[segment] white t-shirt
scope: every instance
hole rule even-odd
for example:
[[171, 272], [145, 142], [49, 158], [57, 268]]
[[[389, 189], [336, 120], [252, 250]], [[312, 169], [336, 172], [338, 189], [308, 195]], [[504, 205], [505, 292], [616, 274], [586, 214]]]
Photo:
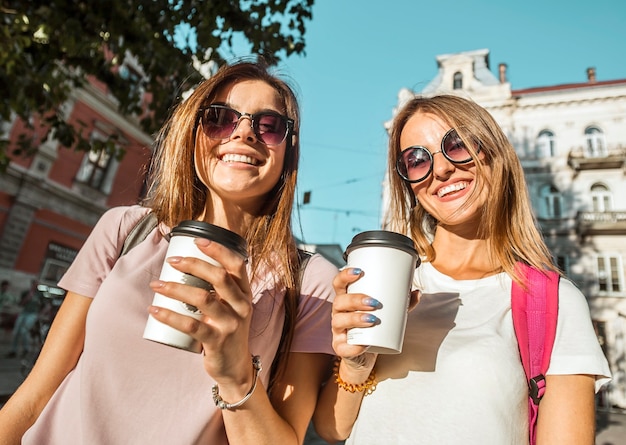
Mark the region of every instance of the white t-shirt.
[[[528, 444], [528, 394], [526, 380], [520, 359], [513, 326], [510, 299], [512, 279], [504, 273], [477, 280], [455, 280], [439, 272], [429, 263], [425, 263], [416, 270], [416, 280], [424, 291], [420, 302], [409, 315], [402, 353], [397, 355], [379, 355], [376, 366], [378, 385], [374, 393], [364, 398], [358, 419], [346, 444], [359, 445], [377, 444], [443, 445]], [[596, 374], [596, 390], [609, 379], [610, 371], [593, 329], [586, 299], [570, 281], [562, 279], [559, 288], [559, 311], [557, 333], [548, 374]]]

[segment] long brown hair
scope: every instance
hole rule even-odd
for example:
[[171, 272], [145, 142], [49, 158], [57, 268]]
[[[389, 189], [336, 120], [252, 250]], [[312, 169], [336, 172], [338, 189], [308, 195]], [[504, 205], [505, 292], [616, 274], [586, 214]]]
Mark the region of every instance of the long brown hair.
[[197, 175], [194, 164], [194, 152], [199, 113], [199, 109], [212, 101], [223, 87], [242, 81], [260, 80], [274, 88], [280, 97], [284, 110], [278, 110], [294, 121], [293, 129], [287, 137], [285, 158], [280, 179], [267, 196], [259, 212], [254, 218], [245, 235], [248, 245], [252, 273], [251, 282], [260, 271], [271, 267], [275, 272], [278, 283], [288, 290], [285, 299], [285, 335], [279, 349], [279, 357], [282, 350], [288, 351], [293, 333], [299, 283], [298, 277], [299, 261], [296, 245], [292, 233], [291, 216], [295, 195], [300, 148], [299, 143], [300, 112], [295, 92], [286, 82], [270, 72], [263, 60], [255, 62], [245, 61], [223, 66], [211, 77], [200, 84], [187, 99], [178, 104], [156, 138], [153, 158], [150, 170], [148, 192], [144, 205], [151, 208], [160, 222], [172, 227], [184, 220], [199, 218], [207, 204], [210, 192]]
[[[457, 131], [468, 147], [474, 146], [473, 141], [480, 143], [481, 157], [472, 152], [477, 171], [477, 189], [489, 187], [489, 198], [484, 205], [479, 236], [487, 240], [488, 251], [494, 264], [498, 264], [515, 280], [521, 283], [521, 278], [515, 272], [515, 262], [522, 261], [541, 270], [546, 269], [555, 270], [550, 253], [537, 227], [521, 165], [513, 147], [500, 127], [486, 110], [471, 100], [451, 95], [440, 95], [432, 97], [417, 96], [406, 103], [394, 118], [390, 134], [388, 158], [388, 174], [390, 190], [390, 212], [387, 224], [390, 229], [408, 234], [414, 239], [417, 248], [426, 261], [432, 261], [436, 254], [431, 244], [437, 224], [433, 217], [427, 213], [417, 200], [409, 184], [396, 173], [395, 166], [401, 150], [400, 139], [402, 132], [410, 117], [417, 113], [427, 113], [437, 116]], [[490, 173], [486, 174], [485, 165], [489, 165]], [[469, 199], [476, 199], [476, 194]]]

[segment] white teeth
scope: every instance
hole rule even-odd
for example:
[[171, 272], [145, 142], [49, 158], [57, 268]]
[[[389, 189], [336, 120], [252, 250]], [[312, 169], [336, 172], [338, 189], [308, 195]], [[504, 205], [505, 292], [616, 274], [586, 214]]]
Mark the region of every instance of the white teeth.
[[251, 165], [255, 165], [258, 163], [257, 162], [254, 158], [247, 156], [236, 154], [225, 154], [222, 158], [223, 163], [224, 162], [235, 162], [246, 163]]
[[450, 193], [465, 189], [469, 184], [466, 182], [459, 182], [439, 189], [437, 193], [440, 198]]

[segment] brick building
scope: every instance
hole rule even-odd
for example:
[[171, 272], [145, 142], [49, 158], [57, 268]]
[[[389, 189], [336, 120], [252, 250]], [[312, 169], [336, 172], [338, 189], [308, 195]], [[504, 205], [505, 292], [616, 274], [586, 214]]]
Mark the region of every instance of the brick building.
[[86, 125], [83, 131], [91, 140], [104, 139], [116, 134], [119, 147], [126, 150], [122, 160], [103, 152], [81, 152], [62, 146], [52, 137], [46, 138], [47, 130], [34, 121], [34, 130], [27, 129], [22, 121], [15, 119], [0, 130], [1, 134], [14, 143], [23, 133], [37, 145], [35, 157], [26, 158], [13, 156], [6, 172], [0, 174], [0, 278], [9, 280], [15, 293], [27, 288], [32, 277], [38, 279], [45, 285], [55, 286], [57, 281], [73, 259], [94, 225], [105, 210], [113, 206], [137, 203], [144, 190], [144, 172], [150, 158], [152, 138], [141, 130], [137, 119], [125, 117], [118, 113], [115, 101], [101, 84], [92, 82], [84, 88], [74, 91], [69, 101], [64, 104], [63, 111], [72, 123]]

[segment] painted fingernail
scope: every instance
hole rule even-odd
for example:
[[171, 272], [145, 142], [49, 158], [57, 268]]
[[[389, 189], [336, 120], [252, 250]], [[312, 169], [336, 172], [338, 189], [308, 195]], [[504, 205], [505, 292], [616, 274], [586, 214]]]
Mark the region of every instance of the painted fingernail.
[[374, 323], [378, 322], [379, 319], [375, 316], [371, 314], [363, 314], [361, 318], [363, 322], [370, 323]]
[[349, 271], [350, 274], [355, 275], [360, 275], [362, 273], [362, 269], [358, 268], [351, 268]]
[[156, 280], [149, 283], [152, 288], [160, 288], [164, 286], [165, 284], [165, 282], [160, 280]]
[[204, 247], [208, 246], [211, 242], [211, 240], [204, 238], [195, 238], [194, 242], [195, 242], [196, 245]]
[[369, 297], [365, 297], [362, 301], [364, 305], [370, 306], [370, 307], [379, 309], [380, 308], [382, 307], [382, 304], [376, 299]]
[[171, 257], [166, 258], [166, 261], [171, 264], [181, 263], [182, 257], [178, 256], [173, 256]]

